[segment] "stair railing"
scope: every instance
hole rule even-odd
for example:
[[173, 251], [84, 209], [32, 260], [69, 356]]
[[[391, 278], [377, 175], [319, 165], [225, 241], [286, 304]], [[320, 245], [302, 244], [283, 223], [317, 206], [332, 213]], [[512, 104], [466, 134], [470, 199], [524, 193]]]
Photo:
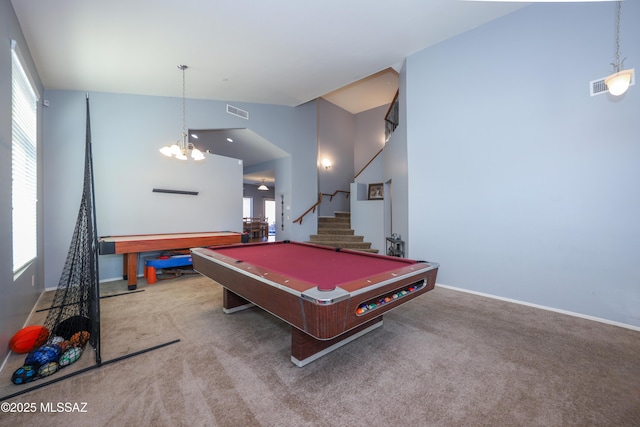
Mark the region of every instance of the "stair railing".
[[[389, 139], [390, 135], [394, 132], [397, 127], [399, 123], [399, 104], [398, 99], [399, 91], [396, 91], [395, 95], [392, 102], [389, 107], [385, 116], [385, 144]], [[385, 147], [383, 147], [374, 155], [354, 177], [354, 181], [381, 153]]]
[[323, 196], [328, 196], [330, 197], [329, 201], [332, 201], [333, 197], [340, 193], [345, 193], [347, 199], [351, 193], [349, 191], [341, 190], [336, 190], [333, 194], [323, 193], [319, 193], [318, 201], [306, 211], [299, 217], [292, 222], [294, 223], [298, 223], [302, 224], [303, 217], [311, 212], [315, 213], [317, 208], [323, 200]]
[[360, 171], [354, 176], [354, 180], [374, 161], [383, 151], [384, 147], [383, 147], [374, 155]]
[[396, 128], [399, 123], [399, 103], [398, 99], [399, 91], [397, 91], [391, 104], [386, 114], [385, 119], [385, 142], [389, 140], [390, 135], [394, 132]]

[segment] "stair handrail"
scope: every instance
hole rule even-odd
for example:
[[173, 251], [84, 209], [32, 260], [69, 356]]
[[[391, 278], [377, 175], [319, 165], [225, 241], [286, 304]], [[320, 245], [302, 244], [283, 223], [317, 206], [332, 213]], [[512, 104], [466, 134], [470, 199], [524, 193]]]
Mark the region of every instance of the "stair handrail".
[[[389, 140], [390, 135], [396, 128], [399, 123], [398, 112], [399, 105], [398, 101], [399, 91], [396, 91], [393, 99], [389, 107], [385, 116], [385, 142]], [[364, 166], [354, 177], [354, 181], [382, 152], [385, 147], [382, 147]]]
[[384, 147], [383, 147], [374, 155], [360, 171], [354, 176], [354, 180], [373, 162], [383, 151]]
[[387, 141], [392, 133], [394, 132], [399, 123], [399, 102], [398, 98], [399, 94], [399, 89], [395, 95], [385, 116], [385, 141]]
[[336, 190], [333, 194], [325, 193], [319, 193], [318, 201], [312, 206], [299, 217], [292, 222], [294, 223], [298, 223], [302, 224], [302, 220], [304, 216], [311, 212], [315, 213], [316, 209], [320, 204], [322, 202], [323, 196], [329, 196], [332, 202], [333, 197], [340, 193], [345, 193], [347, 199], [351, 193], [349, 191], [341, 190]]

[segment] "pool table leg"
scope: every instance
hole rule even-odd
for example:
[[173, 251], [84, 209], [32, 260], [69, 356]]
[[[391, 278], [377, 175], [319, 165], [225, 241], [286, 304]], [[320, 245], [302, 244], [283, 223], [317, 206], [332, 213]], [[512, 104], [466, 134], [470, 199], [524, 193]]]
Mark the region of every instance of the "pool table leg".
[[223, 288], [223, 311], [225, 314], [229, 314], [244, 310], [250, 308], [254, 306], [254, 304], [234, 293], [226, 288]]
[[291, 361], [300, 368], [308, 364], [338, 348], [375, 329], [382, 326], [383, 322], [383, 317], [379, 316], [339, 336], [329, 340], [319, 340], [292, 326], [291, 345]]

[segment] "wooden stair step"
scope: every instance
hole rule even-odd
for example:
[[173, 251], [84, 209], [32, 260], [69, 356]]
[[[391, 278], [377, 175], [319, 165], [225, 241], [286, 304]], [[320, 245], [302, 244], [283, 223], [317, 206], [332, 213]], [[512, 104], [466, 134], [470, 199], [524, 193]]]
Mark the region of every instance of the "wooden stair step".
[[323, 240], [321, 241], [309, 241], [308, 243], [316, 244], [326, 246], [330, 246], [338, 248], [361, 249], [369, 249], [371, 244], [367, 242], [357, 242], [337, 241]]
[[318, 224], [332, 224], [336, 223], [341, 224], [350, 224], [350, 218], [348, 217], [319, 217], [318, 220]]
[[353, 229], [351, 229], [350, 212], [339, 212], [334, 212], [334, 216], [322, 216], [318, 217], [317, 235], [311, 235], [308, 243], [359, 251], [373, 253], [379, 253], [378, 249], [372, 249], [370, 242], [364, 242], [364, 236], [356, 236]]
[[372, 253], [378, 254], [380, 250], [371, 248], [366, 248], [364, 249], [352, 249], [358, 251]]
[[318, 234], [316, 235], [311, 235], [310, 238], [311, 241], [331, 241], [352, 242], [364, 242], [364, 236], [347, 235], [335, 234]]
[[319, 222], [318, 224], [318, 228], [331, 228], [350, 229], [351, 227], [350, 222]]
[[319, 234], [324, 235], [328, 234], [329, 235], [354, 235], [354, 230], [352, 229], [340, 228], [329, 228], [319, 227], [317, 231], [318, 233]]

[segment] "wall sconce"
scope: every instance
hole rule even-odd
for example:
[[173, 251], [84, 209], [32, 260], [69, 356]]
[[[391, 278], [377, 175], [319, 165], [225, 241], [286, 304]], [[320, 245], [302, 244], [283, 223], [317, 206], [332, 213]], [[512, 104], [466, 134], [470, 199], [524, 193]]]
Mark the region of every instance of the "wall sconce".
[[328, 170], [329, 169], [331, 168], [332, 164], [330, 160], [325, 158], [326, 159], [323, 159], [321, 163], [324, 168]]

